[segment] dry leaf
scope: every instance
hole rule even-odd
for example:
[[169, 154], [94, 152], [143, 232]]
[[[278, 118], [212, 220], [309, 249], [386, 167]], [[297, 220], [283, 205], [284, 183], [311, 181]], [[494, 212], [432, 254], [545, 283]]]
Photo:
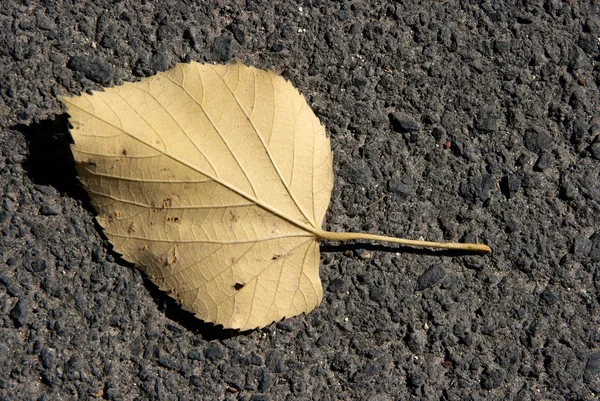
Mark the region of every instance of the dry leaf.
[[178, 65], [168, 72], [100, 92], [61, 99], [70, 115], [73, 153], [81, 180], [87, 190], [98, 213], [97, 220], [116, 251], [147, 274], [153, 282], [202, 320], [241, 330], [262, 327], [272, 322], [313, 310], [322, 300], [322, 288], [319, 276], [319, 240], [373, 239], [413, 245], [489, 251], [485, 245], [427, 243], [359, 233], [332, 233], [321, 230], [333, 183], [332, 152], [325, 130], [304, 99], [291, 84], [273, 73], [241, 65], [220, 66], [193, 63]]

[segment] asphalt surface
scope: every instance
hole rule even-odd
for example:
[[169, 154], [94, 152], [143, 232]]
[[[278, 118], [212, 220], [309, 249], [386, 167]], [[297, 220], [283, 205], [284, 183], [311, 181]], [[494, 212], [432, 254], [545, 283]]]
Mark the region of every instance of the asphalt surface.
[[[376, 1], [196, 1], [5, 1], [0, 3], [0, 297], [0, 399], [5, 400], [412, 400], [592, 400], [600, 398], [599, 270], [600, 266], [600, 52], [600, 10], [595, 2], [559, 1], [509, 3], [436, 1], [413, 5]], [[66, 116], [56, 97], [134, 80], [189, 60], [223, 63], [240, 62], [281, 73], [304, 94], [330, 134], [335, 155], [335, 186], [325, 228], [440, 240], [485, 242], [494, 249], [491, 255], [479, 256], [384, 246], [323, 244], [321, 275], [325, 293], [322, 305], [314, 312], [248, 333], [225, 332], [194, 319], [111, 251], [94, 221], [94, 213], [73, 169]]]

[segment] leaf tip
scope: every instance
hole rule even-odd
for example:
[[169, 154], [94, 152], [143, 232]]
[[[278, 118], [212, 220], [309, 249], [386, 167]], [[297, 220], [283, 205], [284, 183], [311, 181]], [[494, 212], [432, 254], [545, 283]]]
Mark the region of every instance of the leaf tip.
[[489, 245], [482, 244], [480, 245], [481, 249], [480, 251], [485, 254], [490, 254], [492, 251], [491, 247], [487, 246]]

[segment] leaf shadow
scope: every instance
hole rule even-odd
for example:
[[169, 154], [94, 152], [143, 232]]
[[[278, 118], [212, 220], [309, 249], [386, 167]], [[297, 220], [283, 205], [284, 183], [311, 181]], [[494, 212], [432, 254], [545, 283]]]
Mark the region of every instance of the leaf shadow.
[[328, 244], [322, 244], [320, 247], [322, 253], [336, 253], [348, 251], [353, 251], [361, 249], [364, 250], [380, 252], [388, 252], [410, 254], [415, 254], [431, 256], [438, 256], [453, 257], [473, 255], [474, 252], [459, 250], [433, 249], [427, 248], [421, 248], [398, 245], [391, 246], [387, 245], [376, 244], [365, 242], [357, 242], [353, 243], [346, 243], [334, 245]]
[[[23, 167], [28, 176], [35, 185], [50, 186], [63, 195], [79, 201], [86, 210], [95, 216], [96, 212], [87, 193], [78, 179], [74, 161], [70, 146], [73, 142], [69, 129], [68, 115], [64, 113], [55, 117], [26, 125], [19, 124], [10, 128], [24, 134], [29, 152], [23, 163]], [[210, 323], [205, 323], [180, 307], [175, 300], [157, 287], [146, 275], [142, 275], [144, 285], [149, 292], [155, 302], [165, 314], [168, 319], [181, 325], [187, 330], [199, 335], [204, 339], [208, 341], [219, 339], [223, 340], [248, 333], [234, 330], [228, 330]], [[105, 248], [118, 265], [128, 268], [136, 268], [133, 264], [125, 260], [113, 249], [98, 223], [94, 220], [95, 227], [105, 242]]]
[[19, 124], [10, 128], [23, 134], [27, 142], [29, 153], [22, 166], [34, 184], [53, 187], [60, 193], [73, 199], [79, 200], [84, 208], [90, 212], [94, 213], [88, 196], [78, 179], [74, 161], [70, 148], [73, 142], [68, 130], [69, 125], [67, 114], [62, 114], [49, 119], [26, 125]]

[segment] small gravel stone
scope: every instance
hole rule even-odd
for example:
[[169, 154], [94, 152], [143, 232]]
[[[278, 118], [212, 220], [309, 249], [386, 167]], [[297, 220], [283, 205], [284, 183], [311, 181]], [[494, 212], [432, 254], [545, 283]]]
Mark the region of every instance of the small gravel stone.
[[225, 62], [231, 59], [233, 54], [233, 39], [228, 36], [218, 36], [213, 42], [212, 48], [211, 50], [214, 58], [223, 62]]
[[600, 160], [600, 142], [597, 142], [593, 144], [592, 145], [590, 148], [591, 154], [594, 159], [599, 160]]
[[589, 357], [586, 363], [585, 370], [590, 373], [596, 375], [600, 374], [600, 352], [593, 352]]
[[559, 190], [559, 197], [564, 200], [573, 200], [577, 198], [578, 192], [577, 187], [573, 184], [570, 182], [563, 182], [560, 187]]
[[283, 355], [280, 352], [276, 351], [272, 353], [271, 353], [268, 358], [266, 362], [266, 366], [273, 372], [278, 373], [285, 371], [285, 367]]
[[551, 167], [554, 163], [554, 157], [549, 153], [542, 153], [536, 162], [533, 167], [535, 171], [542, 172], [546, 170]]
[[588, 135], [590, 128], [589, 124], [584, 120], [578, 119], [573, 124], [573, 134], [570, 139], [571, 143], [577, 144], [581, 143]]
[[328, 286], [328, 291], [332, 292], [341, 293], [348, 291], [348, 286], [344, 280], [340, 278], [336, 278], [332, 280]]
[[484, 389], [489, 390], [493, 389], [498, 388], [502, 385], [505, 376], [504, 372], [500, 369], [487, 369], [482, 375], [482, 379], [481, 384]]
[[116, 41], [114, 36], [110, 34], [108, 34], [103, 36], [102, 40], [100, 41], [100, 45], [106, 48], [116, 50], [118, 47], [117, 41]]
[[431, 132], [431, 133], [436, 140], [436, 141], [440, 141], [446, 137], [446, 130], [442, 127], [434, 127]]
[[40, 214], [47, 216], [52, 216], [61, 214], [62, 210], [61, 206], [53, 203], [47, 203], [43, 205], [42, 206], [40, 210]]
[[237, 24], [232, 24], [228, 26], [228, 28], [232, 33], [233, 34], [235, 39], [240, 45], [244, 45], [246, 41], [246, 36], [245, 31], [243, 25]]
[[0, 284], [4, 285], [8, 294], [13, 297], [20, 297], [22, 296], [22, 292], [21, 288], [15, 280], [6, 273], [2, 273], [1, 275], [0, 273]]
[[404, 177], [400, 178], [396, 178], [389, 180], [387, 186], [389, 191], [394, 193], [398, 195], [403, 198], [409, 198], [416, 194], [413, 181], [410, 178]]
[[171, 59], [170, 55], [168, 51], [164, 49], [160, 49], [153, 55], [150, 61], [150, 68], [154, 71], [165, 71], [169, 69], [170, 65]]
[[47, 269], [48, 265], [47, 261], [44, 259], [38, 258], [34, 258], [30, 263], [26, 263], [25, 266], [28, 271], [35, 273], [41, 272]]
[[174, 26], [166, 25], [161, 25], [157, 30], [157, 39], [161, 41], [168, 41], [173, 40], [177, 35], [178, 37], [178, 32], [176, 28]]
[[0, 224], [2, 224], [9, 220], [12, 216], [11, 213], [10, 213], [3, 211], [4, 212], [0, 212]]
[[55, 33], [55, 32], [57, 28], [56, 24], [48, 17], [44, 15], [39, 14], [36, 18], [36, 22], [38, 27], [42, 30]]
[[510, 50], [510, 41], [506, 39], [502, 38], [503, 39], [499, 39], [494, 42], [494, 50], [499, 53], [501, 54], [505, 53]]
[[13, 280], [6, 272], [0, 272], [0, 284], [5, 285], [3, 286], [8, 287], [12, 284]]
[[65, 365], [65, 372], [70, 379], [77, 379], [81, 377], [80, 371], [84, 368], [84, 362], [83, 358], [79, 355], [75, 355], [70, 358]]
[[329, 333], [325, 333], [318, 338], [316, 342], [316, 345], [320, 347], [330, 345], [333, 339], [333, 336]]
[[271, 46], [270, 50], [275, 53], [278, 53], [284, 50], [285, 50], [285, 45], [281, 44], [282, 43], [278, 43]]
[[189, 359], [201, 361], [204, 360], [204, 356], [202, 352], [198, 350], [193, 350], [189, 352], [188, 353], [187, 355], [188, 359]]
[[276, 323], [276, 328], [287, 332], [293, 332], [294, 330], [294, 326], [288, 321], [281, 321]]
[[425, 331], [421, 329], [413, 329], [406, 338], [407, 345], [411, 351], [415, 354], [420, 354], [423, 352], [424, 348], [427, 343], [427, 335]]
[[378, 287], [374, 287], [376, 288], [371, 289], [369, 295], [369, 297], [371, 300], [380, 304], [384, 302], [386, 298], [386, 291]]
[[14, 202], [8, 199], [4, 199], [3, 204], [3, 208], [6, 212], [10, 213], [14, 213], [17, 209], [17, 208]]
[[577, 46], [574, 46], [571, 51], [569, 57], [569, 62], [568, 66], [575, 71], [581, 69], [588, 67], [590, 65], [590, 61], [588, 56], [582, 49]]
[[40, 359], [44, 368], [49, 369], [53, 368], [55, 364], [56, 360], [56, 350], [52, 348], [44, 347], [41, 352], [40, 355]]
[[13, 320], [16, 327], [21, 327], [27, 324], [28, 312], [28, 304], [24, 299], [20, 299], [10, 311], [10, 316]]
[[356, 255], [360, 258], [364, 260], [367, 260], [372, 259], [373, 255], [374, 254], [370, 251], [365, 249], [357, 249], [356, 251]]
[[336, 15], [340, 21], [344, 21], [348, 20], [351, 16], [351, 14], [350, 10], [346, 9], [341, 9], [336, 12]]
[[461, 184], [459, 192], [463, 197], [470, 200], [474, 202], [478, 200], [483, 201], [489, 199], [491, 195], [491, 191], [495, 186], [493, 175], [485, 174], [480, 177], [478, 177], [467, 183]]
[[554, 305], [559, 300], [559, 296], [549, 288], [546, 288], [540, 295], [541, 299], [548, 305]]
[[484, 132], [494, 132], [498, 130], [498, 119], [495, 117], [486, 115], [482, 115], [478, 120], [476, 120], [474, 125], [477, 130]]
[[366, 162], [362, 160], [358, 160], [358, 161], [351, 163], [346, 164], [343, 168], [341, 172], [341, 176], [345, 178], [349, 182], [353, 184], [360, 185], [366, 185], [373, 180], [373, 176], [371, 170], [369, 166]]
[[417, 290], [420, 291], [429, 288], [433, 286], [443, 279], [445, 275], [444, 269], [442, 265], [437, 264], [431, 266], [418, 278], [417, 283]]
[[390, 113], [389, 116], [392, 127], [394, 131], [402, 133], [403, 132], [412, 132], [420, 130], [421, 128], [420, 124], [411, 117], [404, 114], [396, 113]]
[[171, 356], [170, 354], [160, 349], [159, 354], [157, 360], [158, 364], [161, 366], [168, 368], [172, 370], [179, 370], [179, 369], [181, 365], [179, 361]]
[[600, 231], [596, 231], [590, 238], [591, 244], [589, 254], [590, 259], [594, 262], [599, 262], [600, 260]]
[[74, 71], [82, 74], [89, 79], [100, 84], [107, 85], [112, 79], [115, 71], [107, 61], [100, 59], [96, 59], [86, 56], [77, 55], [72, 57], [67, 66]]
[[499, 357], [501, 366], [506, 369], [517, 364], [517, 363], [521, 361], [522, 356], [520, 347], [515, 345], [508, 345], [501, 351]]
[[534, 22], [535, 22], [536, 18], [533, 14], [526, 12], [525, 12], [515, 18], [519, 24], [530, 24]]
[[544, 132], [532, 129], [526, 132], [525, 137], [525, 146], [530, 150], [536, 152], [543, 152], [549, 150], [553, 145], [553, 140], [551, 136]]
[[407, 382], [408, 386], [414, 388], [418, 388], [424, 384], [425, 383], [425, 379], [422, 373], [420, 372], [412, 372], [407, 375]]
[[591, 239], [585, 238], [577, 238], [574, 242], [572, 249], [573, 255], [580, 258], [588, 257], [591, 251], [592, 243]]
[[201, 32], [199, 28], [194, 26], [185, 29], [183, 34], [183, 38], [188, 41], [189, 45], [197, 52], [201, 51], [200, 45], [201, 47], [201, 40], [198, 38], [201, 37]]
[[520, 188], [522, 184], [522, 178], [517, 174], [511, 174], [503, 178], [501, 186], [506, 192], [507, 197], [511, 198], [517, 193]]
[[356, 102], [354, 105], [354, 113], [359, 121], [369, 121], [371, 116], [372, 111], [370, 107], [366, 103], [362, 102]]
[[335, 354], [331, 362], [331, 369], [338, 372], [344, 372], [348, 370], [352, 366], [352, 362], [351, 358], [348, 354], [344, 352], [340, 352]]
[[264, 363], [264, 358], [256, 353], [254, 352], [252, 352], [250, 357], [250, 361], [252, 365], [258, 366], [262, 366]]
[[219, 345], [215, 343], [210, 343], [207, 347], [204, 352], [205, 357], [213, 361], [216, 360], [221, 360], [225, 357], [225, 352], [223, 348]]
[[597, 49], [598, 45], [598, 40], [596, 36], [588, 33], [582, 33], [578, 41], [578, 46], [587, 53], [591, 55], [595, 53]]
[[118, 387], [114, 382], [110, 381], [106, 384], [106, 385], [104, 389], [104, 397], [110, 400], [119, 400], [122, 398], [120, 398], [122, 394]]
[[555, 75], [557, 68], [556, 64], [552, 62], [547, 62], [540, 70], [540, 75], [542, 79], [547, 79]]
[[455, 113], [447, 112], [442, 116], [442, 117], [440, 122], [443, 127], [451, 132], [455, 127], [457, 123], [457, 119]]

